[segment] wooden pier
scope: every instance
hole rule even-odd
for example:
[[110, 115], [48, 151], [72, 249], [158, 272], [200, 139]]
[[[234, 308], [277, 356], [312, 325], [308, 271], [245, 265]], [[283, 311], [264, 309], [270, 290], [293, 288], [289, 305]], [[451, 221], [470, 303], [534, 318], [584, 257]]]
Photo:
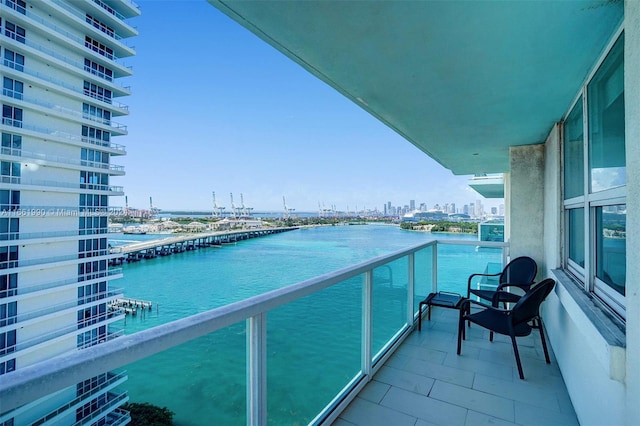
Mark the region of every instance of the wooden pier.
[[298, 229], [298, 227], [280, 227], [276, 228], [259, 228], [239, 230], [218, 231], [205, 233], [191, 234], [183, 234], [155, 240], [144, 241], [132, 243], [116, 247], [110, 249], [111, 254], [119, 255], [109, 260], [111, 266], [120, 265], [126, 262], [136, 262], [145, 259], [151, 259], [161, 256], [165, 256], [208, 247], [219, 247], [225, 244], [235, 244], [240, 241], [293, 230]]

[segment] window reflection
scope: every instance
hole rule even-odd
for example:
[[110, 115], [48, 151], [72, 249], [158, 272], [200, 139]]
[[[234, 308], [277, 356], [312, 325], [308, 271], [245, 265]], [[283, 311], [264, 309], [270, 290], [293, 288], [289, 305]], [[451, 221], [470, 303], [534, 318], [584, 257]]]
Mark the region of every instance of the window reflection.
[[579, 208], [577, 209], [573, 209], [569, 211], [569, 259], [576, 263], [581, 267], [585, 267], [585, 240], [584, 236], [585, 231], [584, 224], [584, 208]]
[[625, 150], [624, 68], [623, 63], [624, 34], [617, 41], [588, 86], [589, 155], [591, 178], [591, 191], [596, 192], [626, 184]]
[[564, 125], [564, 146], [565, 166], [564, 170], [565, 190], [565, 199], [568, 199], [579, 196], [584, 195], [584, 167], [583, 114], [582, 97], [580, 97], [573, 109], [567, 118]]
[[596, 208], [596, 275], [598, 279], [621, 295], [625, 296], [626, 268], [626, 205], [615, 205], [613, 206], [605, 206]]

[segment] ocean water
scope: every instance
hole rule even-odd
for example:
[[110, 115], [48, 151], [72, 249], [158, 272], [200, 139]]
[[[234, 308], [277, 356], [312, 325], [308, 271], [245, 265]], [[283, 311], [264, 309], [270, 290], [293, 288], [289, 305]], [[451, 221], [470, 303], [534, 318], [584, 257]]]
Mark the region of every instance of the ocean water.
[[[235, 245], [208, 248], [124, 265], [124, 278], [113, 282], [111, 286], [124, 288], [124, 296], [153, 302], [153, 310], [126, 317], [125, 332], [129, 334], [282, 287], [433, 239], [432, 234], [404, 231], [396, 227], [377, 225], [360, 225], [304, 229], [243, 241]], [[269, 312], [267, 318], [268, 411], [270, 425], [306, 425], [360, 369], [361, 277], [356, 278]], [[176, 413], [174, 420], [179, 425], [245, 425], [245, 365], [246, 327], [244, 321], [212, 334], [127, 366], [129, 379], [124, 386], [133, 402], [147, 402], [167, 407]], [[379, 350], [406, 318], [406, 302], [401, 295], [406, 287], [407, 259], [399, 259], [388, 267], [374, 271], [374, 284], [380, 282], [380, 291], [374, 290], [374, 349]], [[475, 250], [474, 246], [439, 245], [438, 250], [439, 289], [463, 292], [469, 273], [484, 271], [488, 263], [500, 262], [500, 250]], [[422, 295], [430, 291], [430, 262], [423, 261], [423, 270], [418, 271], [416, 287]], [[123, 235], [119, 240], [134, 240], [160, 238], [152, 235], [137, 236]], [[473, 239], [473, 236], [438, 234], [436, 238]], [[431, 252], [418, 254], [430, 259]]]

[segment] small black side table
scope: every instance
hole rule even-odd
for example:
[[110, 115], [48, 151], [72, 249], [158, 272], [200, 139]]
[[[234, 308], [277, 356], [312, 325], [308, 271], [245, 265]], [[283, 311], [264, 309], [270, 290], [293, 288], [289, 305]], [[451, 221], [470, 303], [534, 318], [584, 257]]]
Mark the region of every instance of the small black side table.
[[427, 306], [428, 320], [430, 320], [431, 314], [431, 307], [436, 306], [454, 309], [459, 309], [464, 298], [459, 293], [443, 292], [438, 292], [436, 293], [430, 293], [424, 300], [419, 303], [419, 313], [418, 330], [421, 331], [422, 313], [423, 306]]

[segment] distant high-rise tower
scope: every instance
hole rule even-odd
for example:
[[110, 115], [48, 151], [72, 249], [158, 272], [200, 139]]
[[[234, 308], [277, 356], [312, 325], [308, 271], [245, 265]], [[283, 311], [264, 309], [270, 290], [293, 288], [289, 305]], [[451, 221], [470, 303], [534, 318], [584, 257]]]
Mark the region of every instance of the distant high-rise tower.
[[410, 211], [414, 211], [415, 209], [415, 204], [416, 206], [415, 200], [410, 200], [409, 207]]
[[[120, 77], [130, 76], [133, 71], [119, 59], [136, 54], [123, 40], [137, 34], [136, 30], [124, 21], [141, 13], [131, 0], [51, 0], [43, 1], [5, 0], [0, 3], [0, 77], [3, 81], [1, 134], [0, 239], [0, 376], [53, 357], [99, 344], [122, 334], [123, 311], [110, 308], [110, 301], [123, 295], [110, 288], [110, 280], [121, 277], [121, 270], [109, 269], [110, 254], [107, 242], [109, 195], [123, 196], [122, 188], [111, 185], [111, 177], [124, 175], [122, 167], [112, 164], [111, 159], [125, 154], [124, 147], [111, 140], [127, 133], [126, 127], [111, 119], [128, 114], [128, 108], [114, 99], [129, 95], [129, 89], [117, 82]], [[127, 379], [124, 374], [106, 373], [9, 412], [0, 413], [0, 425], [51, 424], [127, 424], [130, 415], [118, 408], [127, 400], [126, 393], [112, 390]]]

